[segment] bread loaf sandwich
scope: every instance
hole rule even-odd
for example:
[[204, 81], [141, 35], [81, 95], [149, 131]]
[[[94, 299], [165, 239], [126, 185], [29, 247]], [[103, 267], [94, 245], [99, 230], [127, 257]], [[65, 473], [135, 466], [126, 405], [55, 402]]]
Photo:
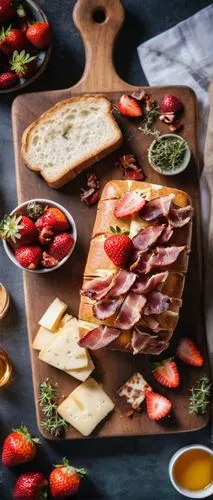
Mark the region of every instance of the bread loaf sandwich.
[[[133, 353], [159, 354], [166, 349], [178, 322], [191, 243], [192, 215], [193, 209], [188, 194], [178, 189], [142, 182], [127, 180], [123, 181], [111, 181], [105, 186], [99, 203], [83, 280], [79, 310], [81, 346], [96, 349], [105, 347], [129, 351]], [[112, 261], [108, 250], [108, 243], [116, 229], [117, 235], [126, 234], [125, 238], [130, 239], [131, 252], [125, 265], [121, 267], [115, 264], [115, 260], [120, 258], [119, 250]]]
[[22, 139], [22, 155], [25, 163], [28, 168], [33, 171], [41, 174], [47, 183], [54, 188], [59, 188], [68, 182], [85, 169], [89, 167], [115, 150], [121, 145], [122, 139], [122, 134], [112, 114], [112, 108], [111, 103], [106, 97], [99, 95], [92, 96], [88, 95], [78, 97], [74, 97], [60, 102], [43, 114], [25, 130]]

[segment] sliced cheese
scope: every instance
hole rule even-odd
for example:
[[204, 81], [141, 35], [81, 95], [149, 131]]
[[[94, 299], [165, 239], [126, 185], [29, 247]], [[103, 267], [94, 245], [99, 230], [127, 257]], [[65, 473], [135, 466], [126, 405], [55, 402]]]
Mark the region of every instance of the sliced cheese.
[[93, 362], [88, 352], [87, 353], [88, 361], [88, 365], [85, 367], [79, 369], [71, 370], [66, 370], [66, 373], [79, 380], [82, 382], [86, 381], [93, 371], [94, 371], [95, 367]]
[[43, 350], [50, 342], [55, 334], [49, 330], [41, 326], [38, 331], [32, 345], [33, 348], [37, 350]]
[[69, 314], [65, 314], [62, 318], [60, 322], [59, 327], [61, 329], [67, 326], [68, 326], [68, 325], [73, 317], [74, 316], [72, 316]]
[[70, 322], [69, 328], [60, 331], [54, 334], [53, 338], [49, 344], [41, 351], [39, 355], [39, 359], [46, 362], [51, 365], [62, 370], [70, 370], [82, 368], [88, 366], [88, 359], [87, 355], [86, 350], [78, 345], [79, 335], [79, 328], [77, 319], [73, 318]]
[[118, 395], [125, 398], [127, 403], [131, 405], [132, 409], [137, 410], [139, 410], [141, 405], [145, 398], [145, 394], [147, 389], [149, 386], [145, 379], [143, 377], [139, 372], [136, 372], [128, 379], [118, 391]]
[[58, 298], [55, 298], [53, 302], [50, 305], [42, 317], [39, 322], [39, 325], [42, 326], [47, 329], [52, 331], [56, 331], [59, 326], [59, 324], [63, 315], [67, 309], [68, 308], [67, 304], [66, 304]]
[[79, 385], [58, 408], [58, 414], [68, 422], [82, 434], [87, 437], [95, 428], [114, 408], [114, 404], [104, 391], [101, 385], [96, 382], [93, 378], [89, 378], [87, 381]]

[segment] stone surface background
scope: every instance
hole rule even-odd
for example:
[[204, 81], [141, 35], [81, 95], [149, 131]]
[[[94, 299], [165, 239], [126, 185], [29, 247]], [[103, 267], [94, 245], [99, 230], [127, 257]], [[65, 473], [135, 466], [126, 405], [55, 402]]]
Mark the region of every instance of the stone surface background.
[[[31, 464], [9, 470], [0, 466], [0, 500], [8, 500], [12, 498], [12, 489], [15, 479], [21, 472], [34, 469], [42, 470], [48, 475], [52, 464], [60, 463], [62, 456], [69, 456], [74, 466], [85, 466], [90, 472], [83, 484], [78, 499], [93, 499], [176, 500], [181, 497], [171, 486], [168, 476], [168, 463], [171, 456], [179, 447], [192, 443], [210, 444], [210, 431], [208, 427], [196, 433], [168, 436], [111, 439], [53, 443], [42, 440], [43, 446], [39, 448], [36, 460]], [[37, 430], [35, 414], [25, 316], [22, 280], [22, 273], [9, 262], [0, 244], [0, 281], [6, 285], [13, 298], [9, 316], [0, 324], [0, 343], [8, 352], [14, 364], [14, 380], [7, 390], [0, 392], [0, 444], [11, 428], [24, 423], [36, 434]], [[133, 84], [142, 85], [146, 83], [137, 55], [136, 48], [141, 42], [165, 30], [210, 4], [211, 0], [127, 0], [123, 0], [123, 4], [126, 9], [126, 21], [115, 50], [115, 62], [118, 72], [123, 79]], [[46, 13], [52, 25], [54, 33], [54, 45], [52, 59], [44, 75], [35, 84], [30, 87], [29, 91], [39, 91], [45, 89], [56, 89], [68, 87], [78, 81], [82, 73], [84, 65], [84, 52], [81, 40], [72, 22], [72, 10], [76, 0], [39, 0], [38, 3]], [[16, 189], [11, 122], [11, 105], [15, 95], [0, 96], [0, 216], [10, 211], [16, 204]]]

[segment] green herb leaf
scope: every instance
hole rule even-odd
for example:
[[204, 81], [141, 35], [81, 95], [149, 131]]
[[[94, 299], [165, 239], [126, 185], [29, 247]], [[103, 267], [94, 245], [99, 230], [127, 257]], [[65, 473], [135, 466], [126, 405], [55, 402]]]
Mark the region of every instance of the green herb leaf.
[[212, 389], [210, 380], [208, 376], [204, 374], [204, 376], [197, 380], [196, 384], [190, 389], [191, 395], [189, 401], [189, 413], [192, 414], [198, 414], [196, 415], [202, 414], [202, 415], [206, 413], [207, 411], [208, 404], [210, 403], [211, 397], [211, 389]]
[[57, 412], [56, 395], [56, 390], [49, 382], [47, 378], [43, 383], [41, 383], [39, 387], [40, 389], [40, 395], [38, 400], [40, 407], [41, 405], [42, 412], [45, 416], [45, 418], [41, 424], [42, 428], [46, 430], [56, 437], [60, 437], [63, 436], [65, 429], [69, 424], [62, 418], [61, 418]]
[[179, 167], [183, 160], [187, 149], [187, 145], [186, 141], [181, 138], [175, 138], [177, 137], [162, 137], [159, 141], [158, 139], [152, 148], [150, 155], [151, 163], [157, 167], [158, 167], [164, 171], [169, 171], [174, 170]]

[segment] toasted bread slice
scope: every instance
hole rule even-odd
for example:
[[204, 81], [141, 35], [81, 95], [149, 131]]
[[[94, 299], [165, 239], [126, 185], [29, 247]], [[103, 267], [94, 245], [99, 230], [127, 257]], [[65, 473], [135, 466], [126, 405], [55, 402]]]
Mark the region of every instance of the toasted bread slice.
[[82, 171], [95, 163], [115, 150], [121, 145], [122, 139], [122, 134], [111, 112], [111, 103], [106, 97], [99, 95], [92, 96], [86, 95], [81, 97], [73, 97], [59, 103], [43, 114], [25, 130], [22, 139], [22, 156], [27, 167], [33, 171], [39, 172], [50, 186], [54, 188], [60, 188], [71, 180]]

